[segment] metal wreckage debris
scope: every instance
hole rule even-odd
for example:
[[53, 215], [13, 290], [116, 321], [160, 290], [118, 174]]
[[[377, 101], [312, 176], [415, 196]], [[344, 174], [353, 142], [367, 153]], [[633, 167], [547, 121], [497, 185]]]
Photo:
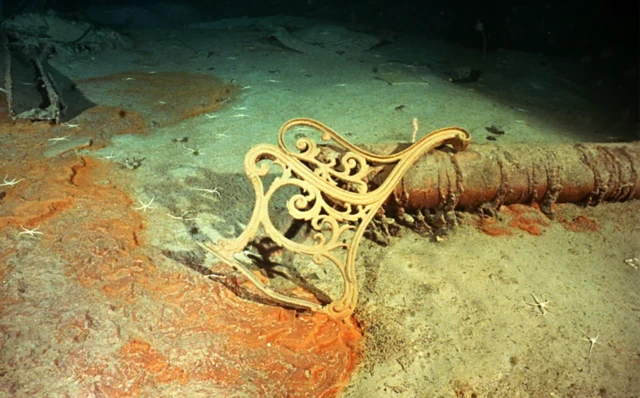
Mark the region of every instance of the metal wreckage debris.
[[[609, 201], [618, 202], [640, 198], [640, 142], [626, 143], [594, 144], [492, 144], [474, 145], [463, 152], [434, 151], [427, 156], [421, 157], [396, 188], [387, 206], [401, 212], [440, 208], [445, 209], [496, 211], [500, 205], [537, 203], [548, 217], [553, 218], [552, 203], [583, 203], [587, 205], [595, 205]], [[388, 148], [378, 147], [382, 151]]]
[[[253, 147], [245, 156], [245, 171], [255, 190], [256, 200], [251, 219], [242, 234], [234, 239], [222, 239], [215, 243], [199, 243], [201, 247], [241, 273], [269, 299], [282, 305], [325, 313], [337, 319], [347, 319], [356, 308], [358, 292], [355, 268], [356, 252], [365, 230], [374, 217], [388, 211], [401, 215], [407, 211], [431, 208], [451, 212], [456, 209], [496, 210], [501, 204], [537, 202], [544, 213], [552, 216], [551, 205], [556, 202], [581, 202], [596, 204], [606, 201], [621, 201], [640, 198], [638, 175], [640, 168], [640, 143], [618, 144], [535, 145], [476, 145], [469, 148], [470, 136], [465, 130], [453, 127], [434, 131], [411, 145], [398, 148], [392, 155], [378, 155], [355, 146], [322, 123], [309, 119], [293, 119], [284, 124], [278, 133], [278, 146], [263, 144]], [[277, 291], [255, 275], [239, 257], [258, 237], [267, 236], [281, 249], [307, 256], [317, 265], [333, 264], [338, 270], [342, 281], [341, 297], [323, 302], [286, 295]], [[305, 222], [311, 233], [305, 238], [277, 228], [270, 213], [270, 201], [289, 187], [285, 205], [293, 224]], [[306, 135], [310, 130], [321, 134], [322, 146]], [[383, 153], [392, 152], [392, 148], [383, 145], [372, 148]], [[289, 132], [295, 132], [293, 148], [289, 145], [287, 138]]]
[[5, 61], [0, 63], [0, 73], [7, 102], [7, 109], [10, 117], [14, 120], [45, 121], [55, 124], [72, 119], [95, 105], [77, 89], [77, 84], [65, 73], [48, 61], [59, 54], [95, 54], [104, 49], [127, 46], [128, 41], [124, 36], [104, 28], [97, 28], [85, 22], [65, 19], [53, 13], [23, 13], [4, 20], [0, 26], [0, 57]]
[[35, 49], [28, 49], [21, 46], [11, 45], [7, 40], [3, 40], [0, 51], [5, 61], [4, 68], [4, 88], [10, 116], [14, 119], [23, 119], [35, 121], [48, 121], [59, 123], [63, 106], [58, 92], [52, 78], [46, 58], [47, 54]]

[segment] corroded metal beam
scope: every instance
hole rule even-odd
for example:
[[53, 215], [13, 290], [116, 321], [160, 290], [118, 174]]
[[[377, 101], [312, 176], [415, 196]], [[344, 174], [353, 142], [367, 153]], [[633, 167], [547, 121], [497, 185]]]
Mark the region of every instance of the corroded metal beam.
[[[459, 209], [497, 208], [503, 204], [536, 202], [546, 214], [551, 215], [551, 205], [556, 202], [584, 203], [593, 206], [604, 201], [622, 201], [640, 198], [640, 142], [607, 144], [471, 144], [466, 151], [457, 153], [435, 150], [424, 156], [407, 172], [387, 203], [387, 207], [398, 211], [430, 208]], [[394, 150], [386, 146], [370, 146], [372, 151], [387, 153]]]

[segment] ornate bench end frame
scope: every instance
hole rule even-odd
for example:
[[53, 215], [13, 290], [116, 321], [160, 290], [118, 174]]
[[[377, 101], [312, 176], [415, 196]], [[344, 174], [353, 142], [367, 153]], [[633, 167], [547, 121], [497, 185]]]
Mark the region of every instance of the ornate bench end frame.
[[[356, 147], [327, 126], [312, 119], [298, 118], [286, 122], [281, 128], [278, 135], [278, 146], [261, 144], [250, 149], [245, 157], [245, 171], [253, 185], [256, 195], [255, 206], [250, 220], [242, 234], [234, 239], [221, 239], [216, 243], [198, 243], [222, 261], [240, 272], [268, 297], [282, 304], [324, 313], [336, 319], [348, 318], [356, 308], [358, 292], [355, 268], [356, 252], [366, 227], [410, 167], [423, 155], [435, 148], [447, 144], [460, 151], [465, 149], [471, 140], [468, 131], [454, 127], [434, 131], [401, 152], [387, 156], [373, 154]], [[265, 284], [234, 256], [245, 249], [261, 227], [276, 244], [297, 253], [309, 255], [315, 263], [322, 264], [329, 260], [339, 270], [343, 283], [342, 297], [324, 305], [279, 293]], [[277, 190], [285, 186], [298, 187], [300, 192], [291, 196], [285, 204], [292, 219], [308, 221], [315, 232], [313, 245], [296, 242], [286, 237], [271, 222], [268, 210], [269, 201]], [[301, 125], [321, 132], [323, 141], [331, 141], [342, 150], [338, 156], [326, 157], [321, 147], [312, 138], [298, 138], [295, 142], [295, 150], [290, 149], [285, 142], [285, 135], [290, 130]], [[272, 164], [280, 167], [282, 170], [266, 191], [261, 179], [270, 171]], [[385, 169], [385, 179], [372, 188], [371, 177], [376, 175]], [[344, 235], [345, 231], [355, 231], [347, 244]]]

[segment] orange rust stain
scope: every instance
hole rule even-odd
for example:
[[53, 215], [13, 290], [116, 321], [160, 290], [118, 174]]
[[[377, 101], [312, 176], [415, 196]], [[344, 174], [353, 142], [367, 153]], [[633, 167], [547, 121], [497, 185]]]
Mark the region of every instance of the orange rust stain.
[[496, 236], [511, 235], [511, 231], [510, 231], [503, 226], [499, 224], [497, 219], [493, 218], [485, 217], [479, 217], [476, 221], [476, 226], [483, 232], [488, 235], [492, 236]]
[[135, 112], [141, 114], [144, 119], [154, 126], [169, 126], [189, 118], [218, 110], [232, 99], [239, 91], [239, 87], [231, 84], [224, 84], [221, 79], [205, 74], [195, 74], [180, 72], [163, 72], [152, 74], [144, 72], [132, 71], [87, 79], [80, 81], [80, 87], [94, 91], [104, 91], [109, 97], [126, 99], [126, 103], [116, 104], [110, 104], [115, 107], [120, 106], [126, 113]]
[[541, 211], [537, 205], [529, 206], [521, 204], [515, 204], [507, 206], [508, 210], [512, 219], [509, 223], [511, 227], [519, 229], [533, 235], [541, 235], [543, 231], [542, 227], [547, 227], [551, 224], [546, 216]]
[[538, 236], [542, 234], [542, 231], [540, 227], [539, 220], [537, 217], [533, 217], [529, 215], [520, 215], [515, 218], [508, 223], [510, 227], [516, 228], [529, 233], [529, 234]]
[[[67, 209], [73, 205], [73, 199], [61, 200], [45, 200], [41, 201], [33, 200], [14, 206], [16, 217], [7, 217], [5, 220], [8, 225], [20, 225], [31, 228], [35, 227], [51, 219], [58, 213]], [[29, 218], [17, 216], [24, 214], [28, 214], [30, 213], [34, 214]]]
[[54, 218], [56, 214], [67, 209], [73, 205], [73, 198], [65, 195], [64, 191], [56, 190], [61, 182], [68, 181], [64, 173], [57, 169], [60, 162], [49, 163], [42, 161], [32, 162], [28, 167], [5, 167], [3, 177], [19, 180], [17, 184], [12, 187], [0, 187], [0, 192], [5, 192], [2, 201], [2, 212], [0, 212], [0, 231], [4, 230], [7, 226], [33, 228]]
[[581, 215], [568, 219], [564, 217], [558, 219], [566, 229], [573, 232], [594, 232], [599, 231], [601, 227], [599, 223], [593, 219], [589, 218]]
[[476, 219], [475, 224], [481, 231], [490, 236], [500, 236], [509, 235], [518, 230], [526, 232], [532, 235], [538, 236], [543, 233], [543, 228], [549, 226], [550, 222], [546, 216], [542, 213], [537, 205], [530, 206], [519, 204], [514, 204], [506, 206], [501, 206], [499, 211], [501, 219], [484, 217]]
[[[298, 317], [291, 311], [240, 300], [227, 290], [200, 278], [191, 278], [137, 263], [140, 272], [129, 273], [117, 268], [118, 263], [110, 263], [108, 270], [101, 266], [91, 268], [95, 273], [79, 273], [92, 279], [92, 284], [104, 284], [102, 290], [109, 298], [128, 303], [134, 313], [133, 318], [141, 330], [151, 328], [169, 341], [182, 339], [188, 336], [209, 339], [213, 336], [224, 344], [207, 355], [215, 355], [216, 360], [206, 361], [189, 360], [189, 354], [170, 357], [144, 344], [149, 340], [139, 340], [123, 349], [116, 365], [118, 372], [105, 378], [105, 391], [112, 391], [115, 395], [142, 395], [153, 390], [155, 385], [172, 383], [205, 382], [228, 387], [230, 394], [249, 376], [252, 380], [252, 385], [275, 396], [281, 392], [273, 386], [287, 386], [287, 396], [305, 392], [312, 396], [334, 396], [343, 388], [359, 359], [356, 350], [360, 337], [360, 332], [319, 314]], [[141, 307], [140, 300], [144, 296], [168, 311], [153, 322], [144, 316], [147, 309]], [[127, 390], [118, 389], [123, 379], [133, 383]], [[170, 364], [176, 360], [183, 364], [179, 368]], [[299, 369], [289, 374], [285, 369]], [[84, 373], [84, 368], [78, 368], [78, 372]], [[129, 296], [134, 288], [135, 297]]]
[[130, 110], [125, 110], [124, 107], [99, 105], [82, 113], [77, 121], [80, 129], [96, 133], [95, 139], [99, 141], [105, 141], [116, 135], [132, 135], [148, 133], [150, 129], [147, 121], [141, 113]]
[[[185, 384], [188, 380], [187, 372], [183, 368], [171, 364], [169, 359], [157, 350], [152, 348], [150, 344], [144, 340], [134, 339], [123, 346], [119, 351], [120, 361], [120, 370], [131, 383], [124, 391], [120, 390], [121, 393], [132, 393], [137, 396], [144, 387], [174, 382]], [[113, 391], [118, 391], [118, 389], [112, 386]]]
[[132, 280], [128, 279], [123, 279], [110, 282], [102, 287], [102, 291], [109, 297], [119, 299], [129, 303], [135, 301], [136, 297]]
[[176, 366], [172, 366], [167, 358], [156, 350], [152, 349], [150, 344], [142, 340], [132, 340], [120, 349], [120, 355], [124, 362], [129, 364], [131, 370], [138, 372], [142, 379], [151, 375], [158, 381], [164, 383], [177, 380], [182, 383], [186, 382], [186, 374], [184, 370]]
[[[11, 188], [1, 186], [0, 234], [15, 236], [22, 226], [30, 228], [40, 226], [36, 244], [64, 262], [69, 285], [85, 293], [77, 297], [56, 297], [51, 310], [52, 320], [72, 300], [88, 300], [98, 308], [126, 309], [127, 316], [120, 319], [113, 336], [136, 336], [105, 352], [104, 344], [92, 344], [96, 332], [81, 319], [59, 320], [55, 338], [66, 343], [58, 346], [60, 360], [55, 364], [65, 376], [81, 384], [78, 391], [93, 392], [95, 379], [99, 379], [98, 388], [107, 397], [152, 395], [158, 385], [194, 383], [195, 389], [207, 385], [238, 395], [248, 390], [263, 391], [266, 396], [335, 396], [343, 389], [359, 360], [361, 333], [357, 327], [339, 322], [321, 314], [305, 314], [241, 299], [222, 284], [209, 280], [163, 258], [144, 245], [144, 215], [134, 210], [134, 201], [119, 187], [126, 186], [127, 174], [111, 163], [73, 156], [43, 159], [38, 155], [47, 144], [42, 135], [93, 134], [106, 142], [114, 133], [137, 130], [147, 113], [128, 109], [123, 115], [116, 106], [97, 108], [80, 115], [79, 128], [71, 129], [39, 124], [14, 123], [0, 117], [0, 125], [16, 126], [9, 138], [16, 149], [15, 161], [0, 168], [2, 176], [26, 178]], [[0, 247], [0, 278], [12, 278], [12, 262], [20, 261], [21, 251]], [[177, 110], [166, 122], [221, 106], [213, 97], [202, 96], [205, 105], [189, 105], [186, 113]], [[0, 290], [0, 311], [16, 306], [34, 305], [17, 295]], [[188, 347], [212, 340], [213, 345], [201, 347], [198, 358]], [[177, 84], [182, 80], [167, 78], [163, 84]], [[224, 90], [216, 98], [226, 98]], [[216, 103], [208, 109], [207, 101]], [[34, 306], [20, 311], [33, 311]]]

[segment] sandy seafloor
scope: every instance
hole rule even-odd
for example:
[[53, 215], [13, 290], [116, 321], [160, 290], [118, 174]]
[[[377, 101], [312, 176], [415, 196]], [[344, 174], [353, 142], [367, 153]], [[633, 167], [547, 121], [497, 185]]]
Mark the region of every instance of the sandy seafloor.
[[[50, 63], [79, 82], [78, 89], [95, 104], [136, 112], [135, 100], [89, 78], [116, 75], [121, 84], [140, 82], [142, 74], [206, 74], [236, 85], [234, 98], [216, 111], [190, 117], [175, 123], [155, 123], [147, 113], [141, 131], [113, 136], [99, 149], [89, 147], [73, 155], [114, 169], [99, 175], [106, 187], [116, 183], [129, 197], [122, 205], [140, 218], [136, 235], [151, 254], [196, 250], [192, 228], [213, 239], [239, 233], [253, 206], [251, 189], [242, 171], [245, 151], [259, 143], [275, 143], [278, 128], [287, 120], [299, 116], [319, 120], [357, 144], [409, 142], [412, 118], [419, 118], [421, 134], [446, 126], [459, 126], [471, 132], [473, 144], [491, 144], [485, 126], [501, 125], [507, 133], [496, 138], [498, 143], [568, 143], [637, 140], [637, 127], [628, 118], [637, 104], [614, 100], [619, 86], [633, 82], [628, 76], [610, 76], [605, 68], [546, 56], [501, 50], [482, 56], [481, 51], [409, 35], [397, 35], [386, 45], [337, 53], [328, 47], [309, 54], [289, 51], [266, 39], [264, 31], [245, 29], [202, 29], [131, 31], [134, 47], [92, 54], [54, 57]], [[640, 257], [640, 203], [633, 201], [588, 207], [564, 203], [555, 210], [566, 218], [592, 219], [594, 228], [580, 232], [569, 231], [560, 221], [542, 219], [538, 236], [516, 229], [503, 236], [490, 236], [464, 221], [442, 241], [404, 229], [385, 248], [365, 239], [356, 264], [361, 293], [356, 315], [362, 328], [355, 368], [332, 380], [338, 391], [325, 388], [324, 393], [348, 397], [640, 397], [640, 271], [624, 261]], [[227, 384], [205, 376], [192, 378], [160, 373], [179, 363], [178, 359], [161, 362], [165, 365], [129, 367], [119, 373], [109, 361], [91, 368], [116, 347], [122, 361], [139, 352], [172, 358], [181, 342], [147, 336], [155, 331], [120, 325], [116, 334], [105, 333], [106, 323], [116, 321], [97, 307], [106, 300], [123, 319], [144, 315], [126, 312], [130, 301], [119, 301], [105, 285], [104, 278], [64, 271], [65, 257], [40, 245], [52, 238], [58, 250], [52, 235], [62, 227], [45, 218], [18, 221], [22, 209], [8, 206], [9, 201], [46, 201], [36, 192], [19, 191], [36, 173], [12, 146], [21, 141], [5, 134], [0, 175], [27, 179], [9, 188], [0, 208], [4, 292], [2, 324], [0, 396], [201, 396], [315, 396], [320, 390], [305, 391], [304, 383], [285, 388], [288, 378], [261, 381], [263, 389], [250, 390], [251, 380]], [[75, 332], [55, 327], [56, 309], [71, 302], [85, 310]], [[47, 137], [74, 135], [96, 137], [100, 124], [91, 125], [80, 115], [67, 130], [47, 133]], [[453, 85], [449, 74], [460, 68], [482, 69], [478, 82]], [[203, 278], [175, 261], [152, 261], [159, 272], [191, 273], [189, 279]], [[216, 350], [216, 334], [210, 331], [201, 354], [206, 357]], [[157, 91], [149, 95], [167, 108], [179, 100]], [[153, 314], [157, 303], [150, 294], [138, 312]], [[20, 235], [20, 225], [32, 228], [39, 224], [44, 235]], [[145, 159], [135, 171], [120, 167], [128, 159]], [[532, 304], [533, 296], [549, 303], [544, 315]], [[102, 226], [107, 230], [122, 228], [117, 217]], [[106, 207], [123, 197], [107, 197], [100, 205]], [[85, 359], [59, 366], [73, 354]], [[135, 209], [153, 199], [152, 207], [143, 212]], [[29, 157], [51, 145], [28, 149]], [[218, 188], [219, 195], [193, 190]], [[96, 290], [87, 297], [78, 286]], [[32, 367], [39, 350], [45, 358]], [[171, 140], [190, 137], [183, 146]], [[592, 348], [585, 336], [598, 337]], [[347, 359], [332, 366], [352, 366]], [[204, 265], [209, 267], [215, 260], [207, 256]]]

